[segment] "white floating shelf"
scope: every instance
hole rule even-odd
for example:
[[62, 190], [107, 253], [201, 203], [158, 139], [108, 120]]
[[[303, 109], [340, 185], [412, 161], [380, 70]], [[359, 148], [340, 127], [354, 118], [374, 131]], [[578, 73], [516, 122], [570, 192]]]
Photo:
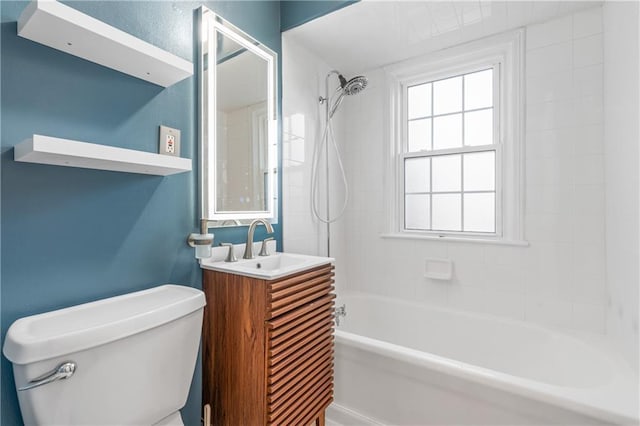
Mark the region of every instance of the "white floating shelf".
[[193, 63], [170, 53], [68, 6], [53, 0], [34, 0], [25, 8], [18, 21], [18, 35], [56, 49], [167, 88], [193, 74]]
[[69, 140], [34, 134], [32, 138], [17, 144], [14, 148], [14, 161], [74, 167], [164, 176], [191, 171], [192, 163], [190, 159], [170, 156], [122, 148]]

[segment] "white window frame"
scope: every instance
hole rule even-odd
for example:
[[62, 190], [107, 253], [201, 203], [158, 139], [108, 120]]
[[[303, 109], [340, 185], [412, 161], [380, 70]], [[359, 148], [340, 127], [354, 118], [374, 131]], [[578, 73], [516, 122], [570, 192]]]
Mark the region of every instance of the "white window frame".
[[[388, 231], [382, 237], [391, 237], [486, 242], [502, 244], [526, 245], [523, 236], [524, 139], [523, 135], [524, 91], [524, 30], [521, 29], [436, 52], [423, 57], [385, 67], [389, 100], [388, 121], [388, 135], [392, 142], [386, 151], [385, 192], [387, 203]], [[496, 151], [496, 233], [458, 231], [404, 230], [404, 159], [409, 158], [492, 150]], [[494, 145], [476, 146], [424, 152], [412, 156], [406, 149], [407, 108], [406, 103], [407, 88], [416, 84], [429, 82], [494, 67], [494, 87], [499, 95], [494, 100]]]

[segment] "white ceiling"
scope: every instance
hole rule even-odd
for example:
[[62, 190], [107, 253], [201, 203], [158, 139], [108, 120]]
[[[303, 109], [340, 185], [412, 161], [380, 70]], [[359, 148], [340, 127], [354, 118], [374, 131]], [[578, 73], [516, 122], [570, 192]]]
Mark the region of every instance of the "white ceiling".
[[354, 74], [504, 31], [566, 15], [578, 10], [598, 6], [602, 1], [384, 1], [364, 0], [285, 32], [285, 36], [308, 48], [330, 65], [349, 75]]

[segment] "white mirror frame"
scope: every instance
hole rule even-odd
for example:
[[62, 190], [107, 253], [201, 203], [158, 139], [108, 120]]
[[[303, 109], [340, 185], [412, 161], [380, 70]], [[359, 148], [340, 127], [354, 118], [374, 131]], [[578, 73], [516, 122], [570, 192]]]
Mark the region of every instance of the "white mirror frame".
[[[201, 218], [216, 222], [214, 226], [237, 226], [248, 220], [260, 218], [276, 220], [277, 181], [277, 154], [278, 150], [276, 97], [277, 91], [277, 54], [267, 47], [230, 23], [211, 10], [203, 6], [199, 10], [200, 25], [198, 49], [199, 60], [198, 71], [199, 119], [200, 188]], [[216, 101], [216, 72], [208, 73], [209, 83], [204, 94], [204, 53], [210, 58], [216, 58], [217, 43], [216, 32], [221, 33], [267, 62], [267, 115], [268, 119], [267, 128], [268, 135], [267, 150], [268, 159], [267, 188], [267, 209], [263, 211], [227, 211], [221, 212], [217, 211], [215, 191], [217, 187], [216, 158]], [[204, 101], [208, 102], [207, 115], [204, 115], [202, 106]], [[214, 43], [207, 43], [206, 53], [203, 44], [205, 37]], [[217, 60], [208, 60], [208, 64], [215, 64]], [[207, 126], [215, 130], [206, 132]], [[207, 140], [203, 137], [207, 134]]]

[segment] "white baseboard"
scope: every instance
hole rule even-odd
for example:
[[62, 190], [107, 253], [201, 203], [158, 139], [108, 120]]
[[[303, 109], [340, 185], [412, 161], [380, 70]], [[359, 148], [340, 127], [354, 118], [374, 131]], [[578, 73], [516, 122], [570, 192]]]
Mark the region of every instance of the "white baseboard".
[[327, 423], [337, 426], [385, 426], [382, 422], [368, 417], [360, 413], [347, 408], [333, 402], [326, 410], [326, 415]]

